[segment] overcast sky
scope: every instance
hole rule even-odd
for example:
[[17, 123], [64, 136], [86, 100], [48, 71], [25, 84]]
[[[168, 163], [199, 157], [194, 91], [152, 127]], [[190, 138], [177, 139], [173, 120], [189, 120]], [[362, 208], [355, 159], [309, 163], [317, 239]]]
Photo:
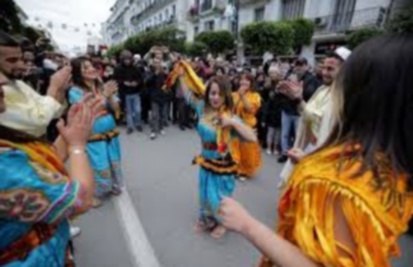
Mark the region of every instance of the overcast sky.
[[[49, 23], [53, 24], [53, 28], [49, 29], [54, 39], [62, 50], [67, 51], [76, 46], [85, 47], [88, 37], [87, 32], [90, 31], [93, 36], [100, 36], [101, 23], [105, 21], [110, 16], [110, 9], [116, 0], [14, 0], [24, 11], [29, 16], [29, 24], [36, 26], [42, 23], [46, 28]], [[63, 29], [62, 24], [66, 24], [68, 29]], [[78, 28], [78, 33], [74, 30]], [[95, 27], [91, 26], [95, 23]], [[87, 22], [87, 27], [84, 26]]]

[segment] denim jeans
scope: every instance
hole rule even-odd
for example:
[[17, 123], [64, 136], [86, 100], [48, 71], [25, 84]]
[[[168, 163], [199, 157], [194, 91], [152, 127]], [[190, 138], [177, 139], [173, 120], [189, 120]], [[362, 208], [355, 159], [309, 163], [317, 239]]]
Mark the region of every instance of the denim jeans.
[[281, 121], [281, 142], [282, 154], [286, 154], [288, 151], [293, 145], [291, 138], [292, 127], [294, 127], [294, 131], [297, 131], [300, 118], [299, 116], [292, 115], [288, 114], [283, 111], [282, 110]]
[[151, 117], [152, 115], [151, 122], [151, 128], [152, 132], [158, 134], [163, 129], [167, 119], [165, 116], [168, 113], [165, 111], [168, 105], [164, 102], [160, 102], [152, 101], [151, 106]]
[[126, 105], [125, 104], [126, 108], [127, 128], [129, 129], [133, 129], [132, 128], [141, 126], [141, 99], [139, 94], [129, 94], [131, 95], [126, 95], [125, 99]]

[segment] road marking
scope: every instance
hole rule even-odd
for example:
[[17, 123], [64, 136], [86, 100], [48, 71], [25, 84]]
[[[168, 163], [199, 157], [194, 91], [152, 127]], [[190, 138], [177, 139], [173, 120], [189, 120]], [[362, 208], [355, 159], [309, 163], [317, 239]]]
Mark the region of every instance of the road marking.
[[127, 246], [129, 250], [132, 257], [133, 262], [136, 267], [161, 267], [156, 257], [153, 249], [146, 235], [139, 218], [135, 208], [132, 203], [128, 190], [124, 189], [121, 195], [112, 199], [115, 205], [115, 209], [118, 214], [121, 221], [123, 233], [127, 242]]

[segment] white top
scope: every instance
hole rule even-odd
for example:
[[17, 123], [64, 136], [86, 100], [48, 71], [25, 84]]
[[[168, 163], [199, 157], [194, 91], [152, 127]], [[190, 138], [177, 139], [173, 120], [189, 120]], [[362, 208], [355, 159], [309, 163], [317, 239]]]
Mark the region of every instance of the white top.
[[60, 104], [57, 100], [49, 96], [41, 96], [33, 89], [22, 81], [16, 81], [7, 85], [3, 86], [6, 109], [3, 113], [0, 114], [0, 124], [7, 127], [27, 133], [36, 137], [40, 137], [46, 134], [47, 127], [52, 119], [60, 117], [64, 110], [64, 105]]

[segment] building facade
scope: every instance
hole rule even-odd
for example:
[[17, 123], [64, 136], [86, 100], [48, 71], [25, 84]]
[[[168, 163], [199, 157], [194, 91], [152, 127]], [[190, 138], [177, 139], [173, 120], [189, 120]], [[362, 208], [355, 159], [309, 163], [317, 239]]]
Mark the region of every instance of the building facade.
[[[196, 35], [203, 31], [228, 30], [237, 36], [242, 28], [249, 23], [262, 20], [273, 21], [288, 20], [300, 17], [308, 18], [315, 22], [316, 28], [311, 45], [302, 48], [301, 55], [306, 57], [312, 62], [318, 57], [338, 46], [345, 44], [345, 32], [369, 26], [383, 26], [388, 10], [393, 0], [117, 0], [112, 9], [112, 14], [102, 27], [105, 41], [108, 45], [116, 44], [125, 40], [130, 36], [152, 29], [169, 25], [173, 25], [185, 32], [188, 41], [193, 41]], [[243, 55], [242, 43], [238, 41], [239, 56]]]
[[130, 0], [117, 0], [111, 8], [111, 14], [109, 18], [102, 25], [102, 35], [106, 44], [111, 45], [115, 45], [120, 43], [126, 40], [130, 36], [132, 29], [131, 25], [128, 20], [128, 16], [130, 8], [131, 2], [134, 2]]
[[112, 13], [108, 20], [102, 25], [102, 34], [107, 44], [112, 45], [120, 43], [127, 39], [129, 37], [143, 32], [152, 29], [168, 26], [174, 26], [185, 32], [187, 31], [187, 17], [183, 16], [188, 8], [188, 0], [118, 0], [111, 9]]
[[[215, 30], [220, 29], [232, 31], [234, 34], [248, 24], [252, 22], [265, 20], [272, 21], [288, 20], [302, 17], [314, 20], [316, 27], [311, 46], [303, 47], [301, 55], [306, 57], [312, 62], [318, 57], [333, 49], [338, 46], [345, 44], [345, 32], [348, 31], [371, 26], [383, 26], [391, 0], [192, 0], [188, 14], [190, 24], [188, 27], [187, 38], [192, 41], [195, 35], [205, 30]], [[239, 50], [243, 50], [241, 42], [240, 45]]]

